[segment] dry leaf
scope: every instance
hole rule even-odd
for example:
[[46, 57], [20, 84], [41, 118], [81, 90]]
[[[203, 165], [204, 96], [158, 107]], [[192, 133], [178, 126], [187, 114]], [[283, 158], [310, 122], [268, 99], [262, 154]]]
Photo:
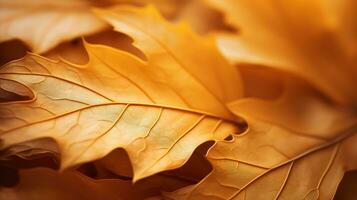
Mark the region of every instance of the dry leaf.
[[295, 73], [308, 81], [338, 102], [344, 104], [351, 104], [356, 105], [357, 99], [357, 93], [355, 92], [357, 71], [356, 63], [357, 59], [356, 37], [357, 17], [355, 12], [350, 10], [357, 6], [356, 1], [350, 0], [340, 1], [336, 0], [330, 1], [318, 0], [312, 2], [308, 0], [294, 0], [290, 1], [278, 0], [259, 1], [221, 0], [208, 0], [211, 4], [223, 11], [231, 25], [241, 30], [239, 35], [223, 35], [218, 42], [223, 53], [234, 62], [243, 62], [264, 64]]
[[[132, 162], [135, 173], [134, 180], [162, 171], [182, 165], [196, 147], [201, 143], [211, 139], [222, 139], [232, 132], [233, 126], [222, 118], [204, 111], [196, 111], [188, 108], [181, 98], [184, 91], [176, 91], [164, 84], [160, 83], [156, 73], [164, 73], [155, 66], [151, 67], [131, 56], [125, 53], [102, 47], [87, 46], [91, 59], [87, 66], [75, 66], [61, 62], [54, 62], [33, 55], [27, 56], [24, 60], [5, 66], [1, 71], [1, 77], [16, 80], [34, 90], [37, 98], [27, 103], [13, 103], [0, 106], [3, 118], [1, 124], [4, 147], [40, 137], [52, 137], [59, 143], [62, 154], [62, 168], [102, 157], [115, 148], [122, 147], [127, 150]], [[191, 103], [198, 99], [186, 98], [185, 101]], [[209, 112], [213, 107], [206, 107]], [[104, 56], [109, 59], [101, 60]]]
[[[356, 18], [353, 9], [357, 4], [351, 1], [263, 1], [207, 0], [212, 7], [207, 7], [203, 0], [107, 0], [99, 2], [90, 0], [50, 1], [0, 0], [0, 41], [15, 39], [25, 40], [31, 48], [46, 57], [30, 53], [20, 60], [13, 61], [0, 68], [0, 170], [2, 178], [0, 184], [10, 186], [17, 181], [16, 170], [20, 168], [19, 184], [10, 188], [0, 188], [0, 199], [255, 199], [332, 199], [345, 171], [357, 169], [357, 119], [355, 109], [357, 96], [354, 91], [357, 55]], [[170, 22], [185, 21], [203, 35], [217, 29], [234, 30], [222, 23], [220, 14], [212, 9], [217, 7], [239, 34], [219, 34], [218, 44], [223, 52], [236, 66], [230, 65], [216, 48], [215, 38], [198, 36], [185, 24], [173, 24], [165, 20], [153, 6], [139, 7], [152, 3]], [[2, 61], [18, 58], [26, 49], [11, 42], [1, 45]], [[61, 173], [47, 169], [24, 169], [39, 166], [60, 169]], [[241, 134], [244, 124], [241, 119], [245, 119], [248, 127], [245, 133]], [[203, 156], [210, 145], [215, 142], [206, 155], [212, 167]], [[60, 166], [56, 161], [60, 156]]]
[[[184, 77], [181, 73], [181, 71], [188, 73], [191, 79], [196, 79], [197, 82], [202, 83], [207, 91], [216, 99], [215, 102], [229, 102], [237, 99], [242, 96], [242, 86], [240, 78], [236, 69], [232, 66], [230, 66], [217, 50], [213, 38], [204, 37], [202, 38], [192, 32], [189, 27], [185, 24], [172, 25], [161, 17], [159, 13], [151, 6], [139, 9], [131, 6], [120, 6], [106, 10], [96, 9], [95, 12], [110, 24], [118, 31], [128, 35], [134, 39], [134, 45], [138, 47], [147, 57], [149, 62], [160, 67], [167, 68], [168, 66], [172, 67], [171, 74], [175, 74], [175, 77]], [[202, 103], [201, 99], [205, 99], [205, 104], [210, 102], [209, 98], [197, 95], [200, 104]], [[175, 83], [179, 85], [185, 83]], [[188, 44], [190, 48], [187, 48]]]
[[[35, 97], [32, 101], [11, 103], [0, 105], [0, 110], [4, 119], [1, 123], [1, 138], [4, 144], [3, 148], [26, 141], [44, 137], [54, 138], [58, 143], [62, 153], [61, 169], [103, 157], [115, 148], [122, 147], [127, 151], [134, 169], [134, 181], [162, 171], [176, 168], [184, 164], [197, 146], [208, 140], [222, 140], [228, 135], [234, 132], [235, 126], [231, 122], [235, 119], [225, 107], [226, 102], [241, 97], [239, 73], [221, 58], [211, 41], [198, 38], [186, 28], [177, 27], [167, 23], [151, 8], [139, 9], [125, 7], [128, 23], [145, 23], [137, 15], [149, 15], [156, 25], [174, 30], [169, 37], [176, 42], [170, 48], [161, 43], [152, 46], [153, 52], [147, 45], [143, 49], [149, 59], [147, 63], [125, 52], [104, 46], [86, 44], [90, 60], [88, 64], [81, 66], [62, 61], [56, 62], [31, 54], [20, 60], [4, 66], [0, 71], [0, 78], [16, 81], [26, 86], [34, 92]], [[182, 52], [178, 47], [183, 47], [184, 37], [191, 37], [190, 45], [201, 51], [202, 59], [189, 51]], [[138, 31], [131, 34], [135, 37]]]
[[[27, 0], [0, 0], [0, 42], [2, 42], [14, 39], [19, 39], [25, 42], [30, 47], [33, 52], [40, 53], [46, 52], [62, 42], [71, 40], [78, 37], [95, 33], [108, 28], [108, 25], [91, 12], [91, 7], [96, 6], [103, 7], [120, 4], [129, 4], [141, 6], [152, 4], [156, 6], [167, 18], [174, 19], [180, 18], [182, 10], [190, 1], [184, 2], [180, 0], [106, 0], [98, 2], [89, 0], [64, 0], [66, 1], [56, 0], [49, 1], [43, 0], [35, 0], [30, 2]], [[199, 27], [206, 22], [201, 21], [201, 23], [194, 23]]]
[[34, 0], [30, 1], [24, 0], [0, 0], [0, 42], [13, 39], [19, 39], [27, 43], [35, 53], [42, 53], [52, 48], [60, 43], [60, 42], [68, 40], [87, 34], [93, 33], [103, 29], [108, 28], [106, 24], [95, 16], [90, 10], [91, 2], [80, 0], [64, 1], [56, 0], [52, 1], [42, 0]]
[[167, 195], [173, 199], [318, 199], [332, 199], [338, 185], [345, 171], [357, 168], [356, 151], [357, 133], [356, 117], [343, 110], [333, 107], [309, 88], [301, 84], [289, 82], [286, 87], [284, 93], [278, 100], [262, 100], [254, 98], [239, 100], [229, 106], [233, 112], [247, 119], [249, 127], [247, 132], [235, 137], [233, 141], [221, 141], [211, 148], [207, 156], [214, 168], [212, 172], [198, 184]]

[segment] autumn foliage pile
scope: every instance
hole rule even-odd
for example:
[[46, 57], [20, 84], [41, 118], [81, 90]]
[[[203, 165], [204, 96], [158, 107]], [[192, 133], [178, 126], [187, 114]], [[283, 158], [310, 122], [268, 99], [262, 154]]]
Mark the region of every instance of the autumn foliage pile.
[[[131, 200], [140, 199], [245, 199], [249, 200], [272, 199], [333, 199], [344, 173], [357, 169], [357, 16], [357, 0], [160, 0], [105, 0], [101, 1], [79, 0], [0, 0], [0, 163], [0, 199], [18, 200], [117, 199]], [[338, 199], [351, 199], [357, 195], [354, 189], [354, 193], [339, 192]], [[357, 181], [352, 179], [346, 186], [356, 186]]]

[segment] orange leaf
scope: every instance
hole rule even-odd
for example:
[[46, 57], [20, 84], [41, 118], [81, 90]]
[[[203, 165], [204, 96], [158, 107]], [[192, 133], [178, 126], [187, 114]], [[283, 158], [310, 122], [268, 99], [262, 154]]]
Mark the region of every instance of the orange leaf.
[[256, 1], [228, 0], [208, 0], [211, 4], [223, 11], [231, 25], [240, 30], [240, 35], [223, 35], [218, 39], [218, 43], [223, 53], [234, 62], [243, 62], [266, 65], [291, 72], [303, 78], [328, 95], [335, 101], [341, 104], [356, 105], [357, 97], [355, 90], [357, 84], [356, 79], [357, 73], [356, 58], [357, 60], [356, 14], [350, 10], [357, 6], [356, 1], [351, 0], [345, 1], [335, 0], [331, 1], [317, 0], [312, 2], [308, 0], [293, 0], [289, 1], [279, 0]]
[[248, 123], [248, 130], [241, 135], [235, 136], [233, 141], [220, 141], [210, 149], [207, 156], [214, 168], [212, 172], [199, 183], [167, 195], [173, 199], [303, 199], [332, 199], [340, 181], [347, 170], [357, 169], [356, 155], [357, 129], [357, 119], [347, 111], [333, 106], [303, 84], [294, 82], [287, 82], [285, 93], [278, 100], [262, 100], [254, 98], [240, 100], [229, 105], [232, 111], [246, 119]]
[[105, 23], [96, 17], [90, 10], [91, 3], [88, 1], [75, 0], [71, 1], [56, 1], [37, 0], [33, 1], [21, 0], [2, 0], [0, 3], [0, 42], [13, 39], [20, 39], [29, 45], [34, 52], [38, 53], [42, 53], [52, 48], [62, 42], [87, 34], [93, 33], [108, 27]]
[[[178, 40], [169, 48], [156, 44], [155, 51], [162, 49], [159, 56], [146, 46], [142, 49], [149, 59], [145, 62], [125, 52], [105, 46], [85, 44], [90, 59], [88, 64], [82, 66], [63, 61], [52, 61], [39, 56], [30, 54], [23, 59], [4, 66], [0, 71], [0, 78], [15, 81], [28, 87], [34, 94], [35, 98], [30, 101], [0, 104], [0, 111], [2, 116], [0, 137], [4, 143], [3, 148], [37, 138], [48, 137], [54, 138], [59, 144], [62, 156], [61, 165], [62, 169], [85, 162], [101, 158], [116, 148], [121, 147], [127, 151], [134, 169], [134, 181], [162, 171], [176, 168], [184, 164], [197, 146], [209, 140], [221, 140], [235, 131], [234, 117], [225, 106], [226, 102], [239, 98], [242, 92], [239, 75], [235, 68], [225, 62], [209, 39], [205, 40], [197, 37], [187, 29], [169, 24], [150, 8], [139, 9], [124, 8], [123, 13], [131, 20], [127, 23], [143, 23], [137, 16], [143, 14], [152, 15], [156, 25], [168, 28], [173, 31], [170, 37]], [[202, 58], [198, 58], [192, 51], [179, 52], [185, 37], [191, 37], [190, 45], [201, 51]], [[140, 32], [132, 32], [135, 38]]]

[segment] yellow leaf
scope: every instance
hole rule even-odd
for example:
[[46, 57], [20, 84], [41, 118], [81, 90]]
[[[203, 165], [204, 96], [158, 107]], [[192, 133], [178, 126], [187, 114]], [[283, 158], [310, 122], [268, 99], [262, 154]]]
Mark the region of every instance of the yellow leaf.
[[[202, 99], [205, 99], [205, 104], [211, 104], [210, 99], [212, 99], [212, 103], [223, 102], [229, 102], [237, 99], [242, 96], [242, 87], [240, 78], [237, 70], [226, 62], [216, 48], [213, 38], [200, 37], [194, 34], [186, 24], [173, 25], [163, 19], [153, 7], [149, 6], [145, 8], [137, 8], [129, 6], [120, 6], [105, 10], [96, 9], [95, 12], [110, 24], [118, 31], [126, 34], [134, 38], [134, 45], [144, 52], [147, 57], [149, 62], [161, 68], [171, 68], [170, 75], [176, 74], [171, 78], [184, 77], [182, 73], [186, 73], [189, 77], [185, 78], [187, 82], [192, 82], [189, 80], [194, 79], [204, 87], [205, 92], [214, 98], [206, 98], [197, 94], [197, 108], [202, 103]], [[185, 87], [186, 82], [177, 83], [175, 84], [182, 85], [176, 87]], [[194, 90], [198, 86], [192, 85], [191, 89]]]
[[223, 11], [228, 21], [240, 31], [240, 35], [223, 35], [217, 40], [223, 53], [234, 62], [240, 62], [257, 63], [272, 66], [283, 70], [292, 72], [307, 80], [338, 103], [356, 105], [357, 99], [357, 93], [355, 92], [357, 71], [356, 62], [357, 57], [356, 14], [350, 10], [357, 6], [356, 1], [350, 0], [341, 1], [337, 0], [328, 1], [318, 0], [312, 2], [308, 0], [294, 0], [290, 1], [278, 0], [257, 1], [227, 0], [208, 0], [211, 4]]
[[37, 0], [32, 1], [22, 0], [0, 0], [0, 42], [12, 39], [20, 39], [27, 43], [35, 53], [42, 53], [52, 48], [60, 43], [60, 42], [68, 40], [87, 34], [93, 33], [108, 27], [105, 23], [96, 17], [90, 10], [91, 3], [88, 1], [77, 0], [67, 1], [53, 0], [55, 1]]
[[[58, 142], [61, 153], [61, 169], [85, 162], [101, 158], [116, 148], [121, 147], [127, 151], [134, 170], [134, 181], [165, 170], [177, 168], [186, 162], [196, 147], [208, 140], [221, 140], [235, 131], [234, 117], [225, 106], [228, 101], [239, 98], [241, 85], [238, 72], [221, 57], [210, 40], [199, 39], [189, 30], [174, 26], [164, 21], [151, 9], [138, 9], [130, 8], [125, 14], [133, 14], [130, 18], [132, 23], [142, 23], [142, 18], [135, 16], [145, 14], [153, 15], [157, 26], [165, 27], [175, 30], [170, 36], [175, 41], [169, 50], [161, 42], [152, 48], [163, 51], [156, 55], [146, 46], [148, 61], [145, 62], [128, 53], [105, 46], [85, 44], [89, 57], [89, 63], [85, 65], [75, 65], [65, 61], [52, 61], [36, 55], [30, 54], [21, 60], [13, 62], [1, 68], [0, 78], [15, 81], [26, 86], [33, 91], [35, 98], [30, 101], [0, 104], [0, 111], [2, 116], [0, 137], [3, 141], [3, 148], [37, 138], [48, 137], [54, 138]], [[190, 51], [182, 51], [176, 47], [183, 47], [183, 37], [192, 37], [188, 44], [200, 52], [200, 56]], [[163, 59], [167, 62], [157, 62]]]
[[[44, 53], [56, 46], [62, 42], [71, 40], [78, 37], [95, 33], [108, 28], [107, 24], [94, 15], [91, 11], [92, 6], [104, 7], [112, 5], [122, 4], [137, 5], [144, 6], [150, 4], [155, 5], [167, 18], [174, 19], [181, 18], [182, 9], [190, 2], [184, 2], [181, 0], [108, 0], [97, 1], [83, 0], [53, 0], [49, 1], [43, 0], [36, 0], [32, 1], [24, 0], [0, 0], [0, 42], [2, 42], [14, 39], [19, 39], [25, 42], [31, 49], [34, 53]], [[200, 30], [204, 23], [201, 19], [201, 22], [193, 24]]]
[[356, 152], [357, 132], [357, 118], [342, 109], [334, 107], [323, 98], [301, 83], [287, 82], [285, 93], [277, 100], [264, 100], [253, 98], [243, 99], [229, 105], [232, 111], [246, 119], [249, 126], [247, 131], [241, 135], [235, 136], [233, 141], [220, 141], [210, 149], [207, 156], [214, 168], [212, 172], [199, 183], [167, 195], [174, 199], [285, 199], [332, 199], [339, 183], [345, 171], [357, 168]]

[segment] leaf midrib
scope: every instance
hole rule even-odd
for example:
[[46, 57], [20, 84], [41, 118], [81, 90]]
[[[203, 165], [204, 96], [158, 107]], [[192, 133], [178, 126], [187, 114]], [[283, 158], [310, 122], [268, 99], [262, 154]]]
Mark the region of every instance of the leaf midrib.
[[195, 110], [186, 108], [177, 107], [164, 105], [154, 104], [143, 103], [125, 102], [110, 102], [106, 103], [94, 104], [77, 109], [73, 110], [72, 111], [60, 114], [41, 120], [27, 124], [8, 130], [1, 134], [0, 135], [4, 135], [14, 130], [33, 125], [39, 123], [44, 122], [58, 118], [88, 109], [102, 106], [119, 105], [137, 106], [148, 107], [164, 108], [165, 109], [174, 110], [178, 111], [191, 113], [199, 115], [203, 115], [211, 118], [223, 120], [232, 124], [237, 124], [237, 122], [233, 120], [229, 119], [224, 119], [223, 117], [215, 115], [215, 114], [204, 112], [199, 110]]

